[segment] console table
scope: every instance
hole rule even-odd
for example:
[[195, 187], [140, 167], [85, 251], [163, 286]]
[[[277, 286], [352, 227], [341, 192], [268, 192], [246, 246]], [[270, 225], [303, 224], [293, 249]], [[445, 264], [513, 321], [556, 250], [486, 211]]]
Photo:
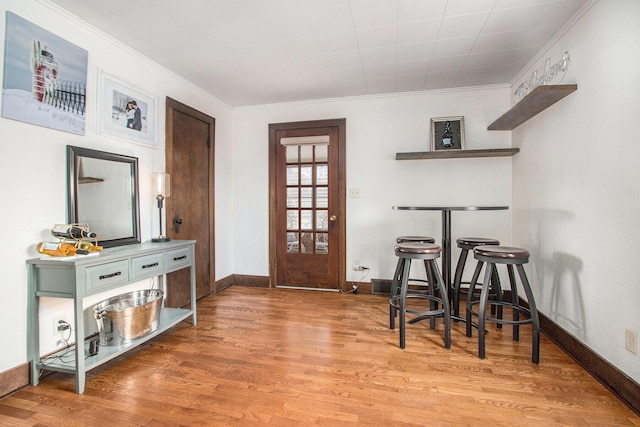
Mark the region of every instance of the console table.
[[[38, 385], [41, 370], [50, 370], [75, 374], [76, 380], [76, 392], [80, 394], [84, 392], [86, 372], [110, 360], [145, 342], [191, 316], [193, 326], [196, 325], [195, 240], [175, 240], [167, 242], [157, 243], [148, 242], [105, 249], [96, 256], [78, 256], [70, 259], [37, 258], [28, 260], [28, 355], [30, 366], [30, 385]], [[83, 298], [153, 277], [158, 277], [160, 289], [165, 289], [164, 274], [190, 267], [191, 309], [182, 309], [162, 307], [157, 331], [119, 346], [101, 346], [96, 356], [86, 356], [89, 344], [85, 341], [84, 314]], [[71, 349], [62, 349], [47, 358], [54, 360], [44, 363], [45, 359], [41, 359], [39, 341], [39, 297], [48, 297], [73, 299], [74, 317], [75, 346]], [[68, 352], [65, 358], [51, 358]]]

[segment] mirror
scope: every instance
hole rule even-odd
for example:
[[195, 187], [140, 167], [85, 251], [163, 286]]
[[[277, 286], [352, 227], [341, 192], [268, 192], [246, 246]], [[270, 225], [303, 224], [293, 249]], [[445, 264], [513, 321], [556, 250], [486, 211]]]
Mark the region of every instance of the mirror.
[[86, 223], [91, 231], [96, 233], [99, 245], [109, 247], [140, 243], [138, 183], [138, 158], [67, 145], [68, 195], [68, 223]]

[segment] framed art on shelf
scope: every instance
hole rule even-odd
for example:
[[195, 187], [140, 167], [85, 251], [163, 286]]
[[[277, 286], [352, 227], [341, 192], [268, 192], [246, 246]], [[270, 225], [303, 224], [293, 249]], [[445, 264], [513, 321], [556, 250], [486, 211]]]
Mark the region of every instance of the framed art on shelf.
[[117, 78], [99, 70], [98, 83], [98, 133], [116, 137], [132, 142], [156, 148], [157, 144], [156, 120], [157, 121], [156, 101], [155, 97]]
[[464, 116], [457, 116], [453, 117], [449, 117], [431, 118], [431, 151], [454, 150], [464, 150], [465, 146], [464, 125]]

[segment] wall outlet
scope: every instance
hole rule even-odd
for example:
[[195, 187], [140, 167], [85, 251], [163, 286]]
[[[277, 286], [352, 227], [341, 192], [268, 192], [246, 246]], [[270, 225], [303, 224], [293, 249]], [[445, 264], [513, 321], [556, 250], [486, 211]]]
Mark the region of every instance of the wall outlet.
[[354, 260], [352, 265], [352, 269], [355, 271], [361, 271], [360, 261], [358, 260]]
[[629, 329], [625, 329], [625, 349], [630, 352], [634, 354], [637, 354], [637, 332]]
[[53, 329], [52, 327], [53, 336], [58, 336], [64, 333], [67, 334], [67, 330], [61, 330], [60, 331], [59, 326], [64, 325], [64, 323], [61, 324], [60, 321], [63, 321], [70, 322], [69, 318], [70, 317], [62, 315], [58, 315], [60, 316], [54, 316], [53, 319]]

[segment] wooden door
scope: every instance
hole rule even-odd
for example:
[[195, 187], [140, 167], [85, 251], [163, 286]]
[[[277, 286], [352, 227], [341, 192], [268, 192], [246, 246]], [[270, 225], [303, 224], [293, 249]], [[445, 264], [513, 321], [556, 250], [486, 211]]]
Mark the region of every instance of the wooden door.
[[[166, 156], [166, 169], [171, 178], [171, 195], [167, 199], [166, 220], [167, 235], [173, 240], [196, 240], [195, 250], [196, 274], [196, 289], [197, 299], [214, 291], [215, 277], [213, 268], [214, 261], [214, 143], [215, 119], [167, 97]], [[182, 307], [190, 303], [189, 273], [187, 269], [168, 274], [167, 305], [173, 307]]]
[[271, 286], [285, 286], [318, 289], [331, 289], [336, 290], [345, 288], [345, 209], [344, 164], [345, 119], [321, 121], [275, 124], [270, 125], [270, 179], [271, 225], [270, 236]]

